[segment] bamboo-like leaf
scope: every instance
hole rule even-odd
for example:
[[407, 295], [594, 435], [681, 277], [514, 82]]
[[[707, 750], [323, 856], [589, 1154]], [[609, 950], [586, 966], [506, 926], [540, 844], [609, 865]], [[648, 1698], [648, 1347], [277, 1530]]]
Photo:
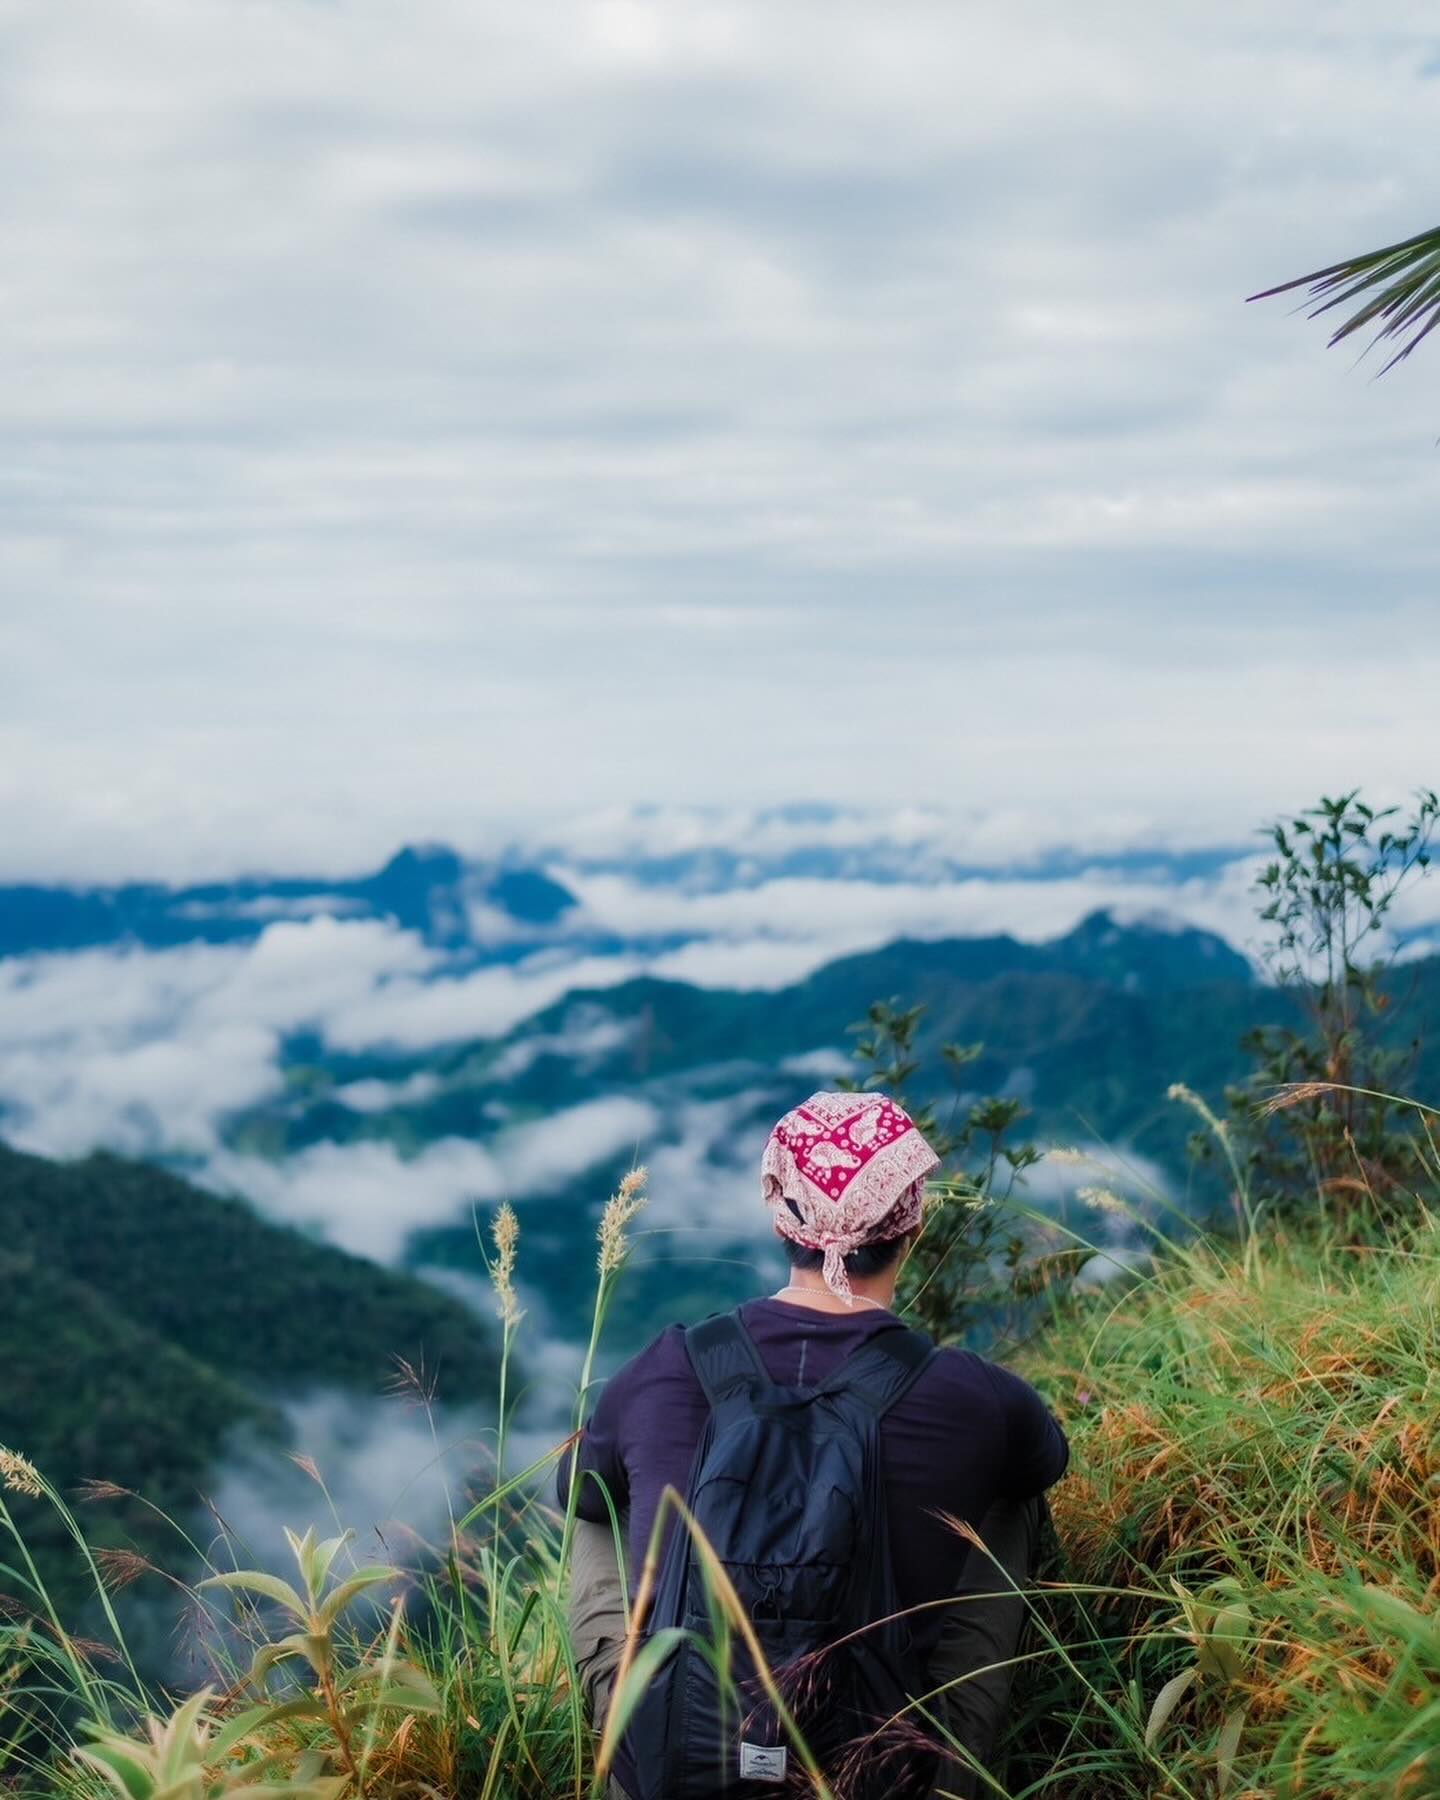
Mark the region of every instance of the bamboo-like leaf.
[[1160, 1690], [1151, 1709], [1144, 1733], [1145, 1748], [1152, 1748], [1178, 1703], [1198, 1678], [1198, 1668], [1193, 1665], [1167, 1681]]
[[294, 1773], [296, 1779], [307, 1784], [312, 1783], [323, 1776], [328, 1760], [327, 1753], [322, 1749], [312, 1748], [303, 1752], [295, 1762]]
[[1217, 1611], [1208, 1634], [1207, 1647], [1227, 1681], [1238, 1681], [1244, 1673], [1245, 1658], [1240, 1640], [1248, 1640], [1251, 1635], [1251, 1609], [1246, 1601], [1234, 1601]]
[[295, 1784], [291, 1783], [273, 1784], [250, 1783], [224, 1789], [224, 1800], [322, 1800], [321, 1789], [313, 1784]]
[[454, 1528], [457, 1533], [465, 1532], [484, 1512], [493, 1508], [512, 1493], [527, 1486], [575, 1442], [573, 1435], [546, 1452], [526, 1467], [489, 1492], [472, 1506], [456, 1523]]
[[[225, 1723], [207, 1747], [206, 1762], [212, 1764], [219, 1762], [254, 1732], [291, 1719], [302, 1718], [322, 1718], [326, 1715], [323, 1702], [312, 1696], [276, 1704], [261, 1704], [248, 1709]], [[273, 1756], [265, 1759], [267, 1763], [274, 1760]], [[287, 1752], [281, 1751], [275, 1755], [283, 1756]]]
[[351, 1601], [371, 1587], [398, 1576], [399, 1570], [383, 1565], [372, 1565], [356, 1572], [334, 1588], [326, 1597], [317, 1612], [317, 1621], [323, 1629], [328, 1629]]
[[311, 1557], [311, 1568], [313, 1572], [312, 1589], [318, 1595], [328, 1578], [335, 1558], [339, 1551], [351, 1542], [355, 1535], [354, 1530], [346, 1530], [340, 1535], [324, 1541], [315, 1548]]
[[409, 1661], [398, 1660], [389, 1667], [371, 1665], [357, 1672], [345, 1686], [357, 1714], [374, 1707], [405, 1705], [425, 1711], [439, 1710], [441, 1703], [439, 1693], [429, 1676]]
[[402, 1703], [395, 1697], [402, 1692], [424, 1710], [437, 1710], [440, 1705], [439, 1694], [429, 1676], [414, 1664], [398, 1659], [389, 1666], [371, 1665], [356, 1671], [348, 1686], [352, 1690], [373, 1687], [375, 1691], [364, 1697], [360, 1704], [373, 1706], [377, 1704], [394, 1705]]
[[210, 1577], [198, 1584], [201, 1589], [215, 1587], [259, 1593], [281, 1605], [300, 1622], [307, 1621], [309, 1614], [309, 1608], [294, 1587], [280, 1578], [261, 1571], [235, 1571]]
[[114, 1744], [108, 1742], [74, 1748], [71, 1753], [74, 1759], [97, 1771], [123, 1800], [145, 1800], [153, 1791], [153, 1777], [137, 1758], [127, 1755]]
[[249, 1708], [227, 1720], [217, 1731], [207, 1746], [206, 1762], [214, 1763], [222, 1760], [249, 1735], [268, 1722], [276, 1709], [266, 1703]]
[[438, 1713], [442, 1706], [441, 1698], [432, 1683], [422, 1677], [418, 1680], [386, 1686], [377, 1694], [375, 1704], [417, 1713]]
[[1368, 349], [1387, 339], [1399, 345], [1381, 369], [1382, 374], [1409, 356], [1440, 321], [1440, 227], [1403, 241], [1347, 259], [1250, 296], [1253, 301], [1305, 288], [1314, 303], [1307, 316], [1314, 318], [1357, 301], [1355, 309], [1333, 332], [1328, 343], [1332, 346], [1373, 325], [1376, 329]]
[[1217, 1793], [1223, 1795], [1229, 1783], [1233, 1770], [1234, 1761], [1245, 1722], [1247, 1709], [1244, 1704], [1235, 1708], [1226, 1716], [1219, 1735], [1216, 1748]]
[[431, 1691], [398, 1686], [392, 1689], [382, 1689], [364, 1698], [342, 1712], [340, 1716], [342, 1724], [347, 1732], [353, 1732], [375, 1719], [377, 1714], [383, 1711], [398, 1711], [416, 1715], [438, 1713], [441, 1709], [440, 1698]]
[[314, 1577], [314, 1560], [316, 1549], [316, 1539], [314, 1527], [307, 1527], [303, 1537], [299, 1537], [288, 1527], [284, 1528], [285, 1535], [296, 1560], [307, 1594], [313, 1597], [319, 1585]]
[[204, 1800], [204, 1787], [201, 1768], [197, 1766], [186, 1769], [174, 1779], [154, 1789], [152, 1800]]
[[247, 1679], [250, 1684], [257, 1685], [270, 1668], [286, 1658], [299, 1656], [320, 1672], [315, 1652], [315, 1640], [307, 1633], [295, 1633], [282, 1640], [261, 1646], [253, 1659]]
[[213, 1696], [213, 1690], [205, 1688], [188, 1697], [171, 1717], [165, 1728], [159, 1773], [162, 1793], [165, 1785], [179, 1783], [188, 1772], [198, 1767], [201, 1759], [201, 1720], [204, 1709]]

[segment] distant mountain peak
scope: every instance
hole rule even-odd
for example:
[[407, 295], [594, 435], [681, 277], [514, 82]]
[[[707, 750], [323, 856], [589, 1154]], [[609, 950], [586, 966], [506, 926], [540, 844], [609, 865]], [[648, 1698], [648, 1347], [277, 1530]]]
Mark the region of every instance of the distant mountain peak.
[[569, 889], [542, 872], [531, 868], [513, 867], [501, 869], [484, 889], [485, 897], [521, 923], [542, 926], [551, 925], [578, 903]]
[[407, 881], [422, 877], [431, 882], [458, 880], [464, 871], [464, 861], [452, 847], [437, 841], [403, 846], [387, 861], [374, 879], [380, 881], [392, 880]]
[[1248, 983], [1255, 978], [1249, 961], [1220, 937], [1159, 908], [1131, 909], [1111, 906], [1095, 909], [1049, 947], [1063, 964], [1072, 971], [1111, 982], [1126, 989], [1152, 991], [1196, 986], [1218, 981]]

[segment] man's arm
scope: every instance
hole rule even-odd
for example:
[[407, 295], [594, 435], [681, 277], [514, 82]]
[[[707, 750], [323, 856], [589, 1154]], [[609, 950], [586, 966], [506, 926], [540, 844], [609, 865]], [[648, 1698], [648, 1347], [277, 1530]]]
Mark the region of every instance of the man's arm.
[[1003, 1728], [1029, 1604], [1022, 1593], [1033, 1577], [1044, 1507], [1040, 1494], [1063, 1473], [1069, 1456], [1065, 1436], [1040, 1396], [1026, 1381], [996, 1364], [982, 1364], [1000, 1408], [1005, 1449], [997, 1497], [977, 1526], [986, 1551], [969, 1553], [953, 1607], [947, 1610], [929, 1670], [933, 1684], [945, 1687], [936, 1704], [937, 1717], [968, 1757], [947, 1753], [934, 1791], [970, 1800], [991, 1787], [975, 1769], [987, 1767]]
[[638, 1380], [642, 1380], [648, 1350], [622, 1367], [605, 1385], [575, 1448], [562, 1456], [557, 1471], [557, 1498], [564, 1509], [574, 1469], [576, 1521], [568, 1573], [567, 1614], [576, 1669], [596, 1730], [602, 1729], [628, 1626], [625, 1532], [630, 1491], [622, 1427]]
[[998, 1489], [1008, 1499], [1023, 1500], [1039, 1494], [1062, 1477], [1068, 1462], [1068, 1444], [1063, 1432], [1039, 1393], [1018, 1375], [998, 1365], [986, 1363], [986, 1370], [1001, 1407], [1005, 1426], [1006, 1452], [1004, 1471]]
[[556, 1477], [557, 1498], [562, 1509], [568, 1504], [572, 1467], [576, 1483], [576, 1512], [578, 1517], [599, 1524], [610, 1525], [611, 1513], [606, 1494], [618, 1514], [629, 1505], [629, 1485], [620, 1432], [628, 1376], [633, 1365], [628, 1365], [607, 1382], [590, 1417], [582, 1429], [578, 1446], [560, 1456]]

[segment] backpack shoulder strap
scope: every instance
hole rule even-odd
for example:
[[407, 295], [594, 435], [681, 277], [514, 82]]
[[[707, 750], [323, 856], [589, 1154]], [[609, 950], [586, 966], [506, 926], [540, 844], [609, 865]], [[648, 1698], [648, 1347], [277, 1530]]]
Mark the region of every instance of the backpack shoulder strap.
[[821, 1386], [821, 1392], [851, 1394], [877, 1417], [883, 1416], [911, 1386], [937, 1353], [935, 1344], [921, 1331], [904, 1328], [881, 1331], [852, 1353]]
[[710, 1316], [685, 1331], [685, 1348], [712, 1410], [724, 1402], [745, 1393], [758, 1384], [771, 1385], [771, 1378], [737, 1310]]

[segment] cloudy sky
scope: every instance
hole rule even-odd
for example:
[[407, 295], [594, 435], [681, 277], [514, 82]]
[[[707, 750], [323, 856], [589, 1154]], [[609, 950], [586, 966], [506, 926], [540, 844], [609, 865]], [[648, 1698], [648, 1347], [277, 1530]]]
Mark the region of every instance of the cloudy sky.
[[994, 2], [410, 0], [0, 0], [0, 212], [0, 876], [183, 875], [248, 867], [354, 868], [426, 834], [462, 844], [644, 801], [741, 806], [805, 798], [1002, 814], [1049, 841], [1238, 839], [1260, 814], [1355, 780], [1388, 797], [1434, 779], [1440, 652], [1431, 624], [1440, 350], [1379, 382], [1282, 303], [1242, 304], [1257, 287], [1432, 224], [1439, 32], [1419, 4]]

